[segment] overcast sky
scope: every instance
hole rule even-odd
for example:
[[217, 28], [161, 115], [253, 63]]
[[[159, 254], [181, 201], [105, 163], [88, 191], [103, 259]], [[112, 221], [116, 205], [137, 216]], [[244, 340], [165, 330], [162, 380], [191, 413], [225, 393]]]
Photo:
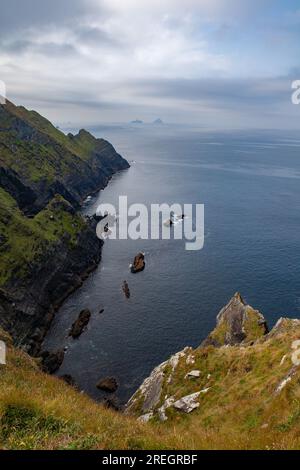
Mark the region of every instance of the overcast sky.
[[37, 110], [55, 122], [76, 125], [129, 121], [136, 118], [150, 121], [158, 117], [168, 122], [179, 122], [211, 127], [253, 127], [298, 128], [300, 121], [300, 106], [291, 105], [291, 82], [300, 78], [300, 2], [294, 0], [0, 0], [0, 79], [6, 83], [8, 97], [15, 102]]

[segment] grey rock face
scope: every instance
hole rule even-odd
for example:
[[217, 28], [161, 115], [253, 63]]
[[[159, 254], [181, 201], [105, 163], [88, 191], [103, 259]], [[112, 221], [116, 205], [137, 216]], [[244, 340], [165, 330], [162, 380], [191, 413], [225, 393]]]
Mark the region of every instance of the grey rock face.
[[16, 278], [11, 280], [4, 290], [0, 291], [0, 318], [1, 326], [11, 334], [17, 346], [26, 348], [31, 354], [36, 355], [39, 351], [42, 340], [50, 325], [56, 311], [65, 299], [75, 290], [81, 286], [84, 280], [97, 266], [101, 259], [101, 249], [104, 243], [96, 237], [94, 224], [92, 220], [81, 233], [75, 246], [71, 250], [67, 240], [61, 240], [57, 245], [53, 245], [37, 262], [32, 264], [26, 278], [22, 279]]
[[[179, 352], [172, 356], [169, 360], [162, 363], [153, 370], [150, 376], [146, 378], [135, 394], [131, 398], [126, 405], [125, 411], [129, 414], [135, 407], [137, 402], [142, 401], [141, 410], [143, 415], [150, 412], [158, 405], [161, 398], [162, 387], [165, 380], [169, 383], [171, 382], [173, 374], [179, 362], [180, 358], [185, 357], [190, 348], [185, 348], [184, 350]], [[170, 370], [169, 374], [166, 374], [166, 369]]]
[[190, 395], [184, 397], [177, 401], [173, 404], [174, 408], [185, 413], [189, 413], [200, 406], [198, 399], [201, 392], [197, 392]]
[[245, 303], [243, 299], [239, 293], [236, 293], [224, 308], [222, 308], [217, 317], [217, 325], [215, 329], [201, 345], [202, 346], [212, 345], [217, 347], [225, 345], [234, 345], [239, 344], [245, 341], [254, 340], [268, 333], [268, 328], [265, 320], [262, 314]]

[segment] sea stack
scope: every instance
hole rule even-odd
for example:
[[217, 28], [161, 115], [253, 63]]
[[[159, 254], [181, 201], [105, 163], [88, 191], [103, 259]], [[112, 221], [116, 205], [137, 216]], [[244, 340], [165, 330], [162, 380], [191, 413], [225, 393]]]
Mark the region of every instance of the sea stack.
[[135, 256], [133, 264], [131, 266], [131, 272], [133, 273], [137, 273], [143, 271], [145, 267], [144, 254], [140, 252], [140, 253]]

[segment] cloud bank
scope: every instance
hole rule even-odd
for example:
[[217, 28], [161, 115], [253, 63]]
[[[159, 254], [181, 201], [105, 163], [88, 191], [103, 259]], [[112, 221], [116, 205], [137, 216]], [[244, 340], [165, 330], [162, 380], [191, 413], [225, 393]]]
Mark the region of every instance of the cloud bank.
[[291, 104], [291, 81], [300, 78], [297, 73], [300, 67], [296, 45], [299, 39], [300, 11], [296, 1], [262, 0], [188, 0], [184, 2], [177, 0], [55, 0], [49, 2], [37, 0], [2, 0], [0, 16], [0, 80], [5, 81], [9, 98], [15, 101], [37, 109], [53, 120], [87, 124], [128, 121], [136, 117], [149, 121], [159, 116], [167, 121], [184, 122], [217, 127], [298, 127], [300, 109]]

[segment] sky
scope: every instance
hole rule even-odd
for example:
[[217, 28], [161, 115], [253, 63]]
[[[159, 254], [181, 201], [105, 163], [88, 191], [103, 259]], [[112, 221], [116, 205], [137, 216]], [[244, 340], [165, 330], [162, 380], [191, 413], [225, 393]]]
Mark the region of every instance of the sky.
[[5, 81], [8, 99], [36, 110], [58, 124], [74, 126], [127, 122], [138, 118], [148, 123], [159, 117], [166, 122], [183, 123], [212, 128], [267, 128], [298, 129], [300, 122], [300, 107], [291, 103], [292, 82], [300, 79], [300, 2], [294, 0], [49, 0], [0, 0], [0, 80]]

